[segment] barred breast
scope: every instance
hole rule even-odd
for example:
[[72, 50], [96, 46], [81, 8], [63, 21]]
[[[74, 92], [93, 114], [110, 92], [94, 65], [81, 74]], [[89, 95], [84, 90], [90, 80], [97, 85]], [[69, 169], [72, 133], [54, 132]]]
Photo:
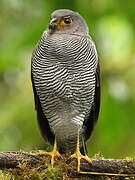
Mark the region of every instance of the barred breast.
[[[74, 148], [76, 144], [76, 137], [79, 129], [80, 137], [83, 136], [83, 125], [84, 121], [88, 118], [94, 98], [95, 86], [95, 73], [97, 66], [98, 61], [97, 54], [93, 41], [87, 36], [72, 35], [62, 34], [49, 34], [46, 31], [37, 45], [32, 57], [32, 70], [34, 81], [38, 96], [39, 96], [42, 108], [45, 115], [48, 120], [51, 129], [55, 136], [57, 140], [58, 146], [62, 146], [65, 148]], [[82, 143], [82, 141], [79, 142]]]

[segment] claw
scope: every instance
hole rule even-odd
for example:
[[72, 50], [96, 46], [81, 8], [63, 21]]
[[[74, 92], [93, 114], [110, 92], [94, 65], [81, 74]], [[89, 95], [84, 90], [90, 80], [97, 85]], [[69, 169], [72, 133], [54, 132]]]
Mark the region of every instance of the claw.
[[62, 158], [62, 157], [59, 152], [58, 153], [57, 146], [56, 139], [55, 139], [53, 151], [51, 152], [41, 152], [40, 155], [43, 156], [51, 156], [51, 165], [54, 166], [54, 161], [55, 157]]
[[87, 156], [82, 155], [79, 148], [79, 134], [78, 132], [77, 140], [77, 144], [75, 153], [70, 156], [71, 160], [72, 159], [76, 158], [78, 163], [77, 166], [77, 171], [80, 172], [80, 160], [83, 159], [87, 161], [89, 163], [91, 163], [91, 161], [89, 157]]

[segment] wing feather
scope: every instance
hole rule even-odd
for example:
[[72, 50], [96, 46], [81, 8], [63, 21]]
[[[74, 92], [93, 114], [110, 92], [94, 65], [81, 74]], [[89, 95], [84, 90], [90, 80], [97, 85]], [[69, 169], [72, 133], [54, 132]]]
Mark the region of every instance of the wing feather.
[[85, 140], [88, 140], [90, 137], [92, 133], [94, 127], [98, 119], [100, 108], [100, 67], [98, 63], [95, 75], [96, 80], [95, 87], [95, 91], [94, 100], [91, 110], [90, 114], [88, 119], [84, 121], [84, 132]]
[[50, 142], [52, 145], [54, 142], [54, 135], [51, 130], [47, 119], [43, 112], [41, 105], [40, 100], [35, 87], [33, 77], [32, 70], [31, 73], [31, 78], [32, 84], [34, 95], [35, 104], [35, 108], [37, 112], [37, 118], [39, 127], [42, 135], [45, 140]]

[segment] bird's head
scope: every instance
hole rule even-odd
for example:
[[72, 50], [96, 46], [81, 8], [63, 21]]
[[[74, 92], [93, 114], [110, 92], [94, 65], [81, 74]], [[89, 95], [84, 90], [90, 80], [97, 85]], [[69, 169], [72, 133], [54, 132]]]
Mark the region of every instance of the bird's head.
[[86, 24], [84, 19], [80, 16], [80, 14], [71, 10], [65, 9], [55, 10], [51, 15], [51, 18], [49, 26], [49, 32], [54, 33], [58, 33], [75, 34], [79, 34], [88, 35], [88, 29], [87, 24]]

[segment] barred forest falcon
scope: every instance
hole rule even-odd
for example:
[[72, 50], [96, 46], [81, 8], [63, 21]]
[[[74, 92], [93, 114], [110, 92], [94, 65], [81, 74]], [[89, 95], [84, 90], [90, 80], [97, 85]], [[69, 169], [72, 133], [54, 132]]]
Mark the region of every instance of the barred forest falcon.
[[60, 156], [60, 153], [64, 153], [68, 152], [73, 153], [70, 158], [77, 158], [78, 162], [78, 172], [80, 169], [80, 158], [86, 159], [88, 162], [92, 162], [86, 155], [86, 142], [90, 137], [93, 129], [98, 118], [100, 105], [100, 87], [99, 66], [98, 57], [95, 45], [90, 36], [89, 33], [88, 27], [83, 18], [76, 12], [66, 9], [61, 9], [55, 11], [52, 13], [50, 23], [48, 27], [44, 32], [35, 49], [32, 55], [31, 72], [31, 76], [34, 94], [38, 122], [41, 133], [44, 139], [49, 141], [54, 147], [52, 152], [43, 152], [42, 155], [50, 155], [52, 164], [53, 166], [55, 156]]

